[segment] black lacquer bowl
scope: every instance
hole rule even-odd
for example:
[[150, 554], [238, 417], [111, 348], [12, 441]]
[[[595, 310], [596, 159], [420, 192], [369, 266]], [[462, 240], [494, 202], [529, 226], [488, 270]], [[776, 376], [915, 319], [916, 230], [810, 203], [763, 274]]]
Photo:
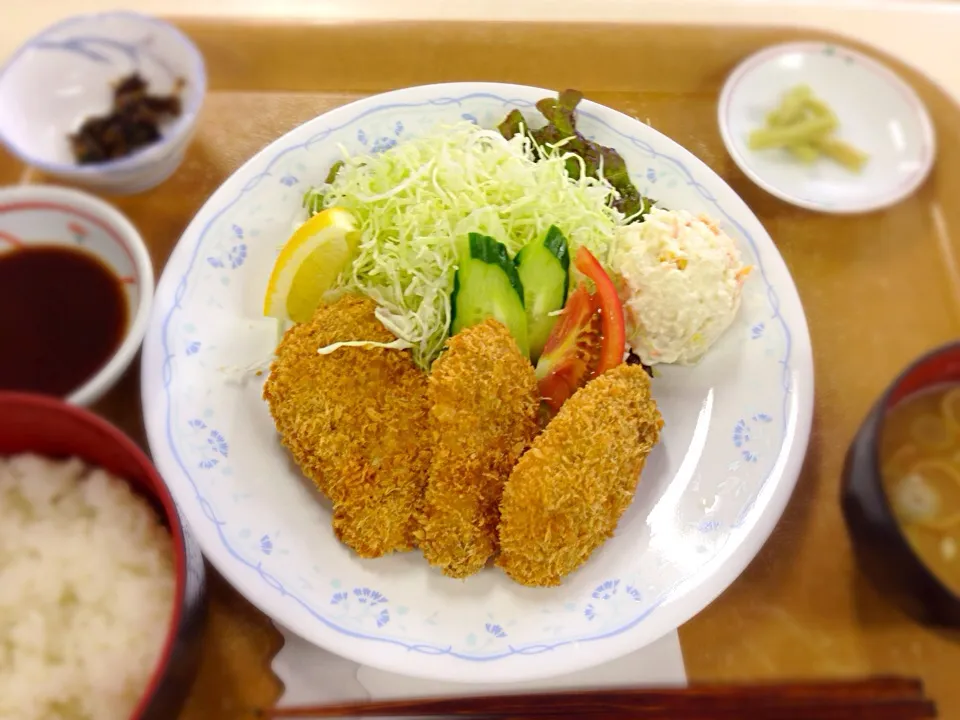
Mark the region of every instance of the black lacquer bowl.
[[859, 564], [872, 581], [912, 616], [925, 623], [960, 628], [960, 597], [938, 578], [912, 548], [902, 531], [882, 483], [880, 461], [880, 445], [887, 411], [907, 396], [938, 385], [960, 383], [960, 342], [941, 347], [920, 358], [901, 373], [882, 395], [866, 417], [848, 451], [843, 471], [842, 509]]

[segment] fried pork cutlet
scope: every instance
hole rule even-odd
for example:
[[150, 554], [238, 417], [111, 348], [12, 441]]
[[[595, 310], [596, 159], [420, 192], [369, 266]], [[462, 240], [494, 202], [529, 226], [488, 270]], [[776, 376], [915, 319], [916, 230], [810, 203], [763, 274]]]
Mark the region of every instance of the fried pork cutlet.
[[565, 404], [517, 464], [505, 485], [500, 511], [499, 539], [501, 550], [497, 563], [514, 580], [527, 586], [554, 586], [588, 559], [594, 550], [613, 535], [618, 522], [633, 497], [646, 457], [659, 438], [662, 419], [650, 392], [650, 380], [642, 366], [618, 365], [578, 390]]
[[451, 339], [445, 353], [434, 363], [428, 382], [430, 408], [429, 427], [434, 448], [418, 534], [420, 548], [429, 563], [440, 568], [448, 576], [461, 578], [480, 571], [497, 549], [498, 511], [503, 485], [519, 457], [536, 435], [539, 394], [533, 367], [521, 353], [507, 328], [493, 319], [463, 330]]
[[346, 296], [330, 306], [320, 306], [310, 321], [288, 329], [278, 347], [263, 391], [283, 443], [289, 449], [302, 470], [334, 503], [333, 528], [339, 539], [363, 557], [374, 557], [414, 547], [415, 514], [428, 471], [429, 453], [423, 442], [427, 429], [426, 375], [414, 365], [409, 352], [378, 348], [342, 348], [324, 356], [317, 349], [336, 342], [363, 340], [390, 342], [396, 338], [374, 317], [375, 303], [366, 297]]

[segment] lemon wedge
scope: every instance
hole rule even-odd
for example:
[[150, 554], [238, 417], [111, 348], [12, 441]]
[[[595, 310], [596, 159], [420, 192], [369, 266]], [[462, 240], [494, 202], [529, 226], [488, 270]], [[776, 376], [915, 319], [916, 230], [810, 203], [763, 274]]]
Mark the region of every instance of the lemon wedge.
[[313, 216], [296, 230], [283, 247], [274, 264], [264, 299], [264, 316], [301, 323], [308, 321], [322, 300], [323, 294], [331, 288], [341, 273], [353, 260], [356, 254], [358, 235], [355, 220], [350, 211], [333, 206]]

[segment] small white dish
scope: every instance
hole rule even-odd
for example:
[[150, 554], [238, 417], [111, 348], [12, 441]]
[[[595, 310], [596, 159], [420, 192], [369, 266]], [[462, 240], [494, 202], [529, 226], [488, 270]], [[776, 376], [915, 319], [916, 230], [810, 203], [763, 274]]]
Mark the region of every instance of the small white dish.
[[[867, 56], [849, 49], [822, 42], [801, 42], [772, 46], [749, 57], [732, 72], [722, 90], [718, 110], [719, 129], [727, 149], [740, 169], [762, 188], [782, 200], [804, 208], [830, 213], [862, 213], [887, 207], [907, 197], [919, 187], [932, 169], [936, 150], [934, 128], [924, 104], [913, 89], [889, 69]], [[748, 148], [748, 135], [764, 125], [765, 114], [776, 106], [785, 92], [799, 84], [806, 84], [835, 111], [840, 121], [837, 136], [871, 156], [861, 173], [854, 173], [825, 158], [808, 166], [795, 161], [782, 149], [755, 151]]]
[[95, 255], [122, 281], [127, 300], [128, 322], [124, 337], [114, 354], [100, 370], [66, 398], [68, 402], [82, 406], [91, 405], [116, 383], [131, 363], [139, 348], [146, 329], [151, 309], [154, 287], [154, 274], [149, 252], [140, 234], [128, 219], [106, 202], [78, 190], [47, 185], [24, 185], [0, 189], [0, 254], [23, 245], [40, 243], [78, 246]]
[[[44, 30], [17, 50], [0, 70], [0, 140], [24, 162], [58, 178], [103, 192], [130, 193], [146, 190], [162, 182], [179, 166], [194, 130], [206, 88], [205, 65], [200, 51], [178, 28], [162, 20], [131, 12], [109, 12], [71, 17]], [[186, 82], [181, 92], [182, 115], [159, 128], [163, 138], [125, 158], [89, 165], [76, 164], [67, 138], [86, 118], [107, 113], [112, 107], [114, 83], [134, 71], [140, 72], [152, 94], [172, 93], [179, 78]]]

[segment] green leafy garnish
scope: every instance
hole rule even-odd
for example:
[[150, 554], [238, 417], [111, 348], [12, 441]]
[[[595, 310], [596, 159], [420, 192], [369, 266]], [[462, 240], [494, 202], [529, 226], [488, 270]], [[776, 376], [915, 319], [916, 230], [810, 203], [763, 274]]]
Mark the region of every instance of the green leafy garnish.
[[314, 188], [309, 188], [304, 194], [302, 200], [302, 206], [307, 210], [310, 217], [320, 212], [324, 207], [324, 198], [322, 193], [318, 190]]
[[582, 163], [574, 157], [568, 157], [565, 164], [567, 172], [571, 177], [578, 178], [582, 173], [589, 177], [606, 180], [620, 195], [611, 204], [628, 218], [635, 220], [641, 219], [650, 211], [653, 201], [642, 196], [630, 180], [626, 163], [616, 150], [601, 145], [585, 138], [576, 128], [575, 110], [583, 97], [581, 92], [569, 89], [560, 92], [557, 98], [545, 98], [536, 103], [537, 108], [548, 122], [543, 128], [530, 129], [520, 110], [512, 110], [497, 128], [507, 140], [520, 133], [524, 133], [531, 138], [538, 148], [548, 148], [560, 146], [565, 154], [578, 156]]
[[334, 162], [329, 170], [324, 182], [327, 184], [331, 184], [335, 179], [337, 175], [340, 170], [344, 165], [344, 161], [340, 160]]
[[[309, 188], [303, 196], [302, 205], [308, 212], [310, 217], [324, 209], [324, 197], [322, 191], [316, 188]], [[324, 184], [328, 185], [334, 182], [338, 173], [345, 164], [341, 159], [332, 164], [325, 179]]]

